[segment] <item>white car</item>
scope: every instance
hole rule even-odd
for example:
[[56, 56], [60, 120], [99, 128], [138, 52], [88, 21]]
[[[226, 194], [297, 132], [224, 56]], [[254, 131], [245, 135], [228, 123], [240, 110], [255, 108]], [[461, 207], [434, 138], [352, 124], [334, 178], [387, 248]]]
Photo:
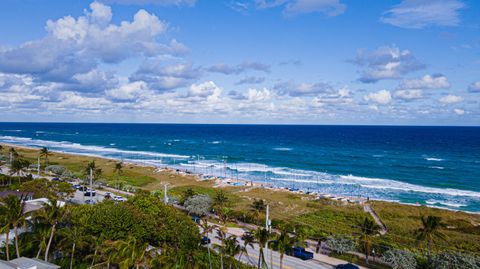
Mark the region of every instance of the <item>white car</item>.
[[118, 201], [122, 202], [127, 200], [127, 199], [121, 196], [118, 196], [114, 195], [113, 198], [114, 201]]

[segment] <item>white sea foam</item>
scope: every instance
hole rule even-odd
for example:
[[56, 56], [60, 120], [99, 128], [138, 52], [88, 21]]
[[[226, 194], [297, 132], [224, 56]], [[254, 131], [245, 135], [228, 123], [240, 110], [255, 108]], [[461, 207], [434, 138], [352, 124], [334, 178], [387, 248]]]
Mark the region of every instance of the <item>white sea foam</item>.
[[429, 168], [433, 169], [437, 169], [442, 170], [446, 168], [439, 166], [429, 166]]
[[480, 198], [480, 192], [471, 191], [448, 188], [443, 188], [429, 187], [412, 184], [399, 181], [386, 179], [371, 178], [359, 177], [350, 175], [348, 176], [340, 176], [341, 179], [346, 180], [351, 183], [355, 183], [356, 182], [363, 187], [369, 188], [390, 190], [399, 190], [411, 192], [427, 193], [434, 194], [440, 194], [454, 196], [462, 196]]
[[432, 157], [425, 157], [425, 160], [429, 161], [433, 161], [437, 162], [444, 161], [444, 159]]
[[185, 155], [170, 154], [141, 151], [120, 150], [120, 149], [99, 146], [85, 145], [64, 141], [59, 142], [57, 141], [41, 140], [22, 137], [0, 136], [0, 140], [7, 143], [20, 144], [18, 145], [41, 147], [46, 146], [56, 150], [68, 152], [72, 150], [75, 151], [71, 153], [86, 155], [105, 156], [101, 154], [107, 154], [130, 155], [138, 156], [140, 158], [150, 157], [186, 159], [190, 157]]
[[17, 129], [15, 130], [2, 130], [5, 132], [21, 132], [24, 130]]
[[289, 151], [293, 150], [292, 148], [284, 147], [275, 147], [277, 148], [273, 148], [273, 150], [280, 151]]
[[458, 203], [447, 201], [443, 201], [430, 199], [425, 202], [430, 205], [438, 205], [438, 204], [450, 207], [458, 208], [462, 207], [466, 207], [467, 206], [466, 204]]

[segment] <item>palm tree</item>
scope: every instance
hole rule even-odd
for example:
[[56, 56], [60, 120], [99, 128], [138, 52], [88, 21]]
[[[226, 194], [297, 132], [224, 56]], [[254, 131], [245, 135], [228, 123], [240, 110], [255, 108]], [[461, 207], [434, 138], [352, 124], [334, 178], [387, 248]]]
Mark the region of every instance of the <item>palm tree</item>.
[[25, 175], [24, 174], [30, 165], [30, 162], [27, 160], [16, 158], [11, 164], [10, 170], [10, 174], [11, 176], [15, 175], [19, 176], [19, 183], [21, 183], [21, 182], [20, 178]]
[[223, 243], [224, 245], [225, 253], [229, 258], [229, 269], [231, 269], [234, 264], [236, 268], [236, 261], [235, 256], [241, 253], [242, 252], [242, 248], [239, 244], [236, 236], [235, 235], [231, 235], [226, 238], [225, 239]]
[[254, 235], [250, 232], [245, 232], [242, 236], [241, 238], [243, 242], [243, 246], [241, 256], [240, 254], [239, 260], [241, 260], [241, 257], [244, 253], [250, 262], [250, 258], [248, 252], [248, 247], [250, 247], [253, 249], [254, 249], [254, 245], [255, 239]]
[[123, 174], [123, 162], [119, 162], [115, 163], [115, 166], [114, 171], [117, 175], [117, 189], [119, 189], [120, 176]]
[[101, 168], [97, 168], [96, 165], [95, 161], [94, 160], [90, 162], [86, 165], [85, 172], [86, 175], [90, 175], [90, 171], [92, 171], [93, 175], [93, 177], [97, 179], [101, 176], [102, 172], [102, 170]]
[[119, 256], [121, 257], [122, 261], [120, 261], [120, 268], [124, 268], [127, 269], [131, 266], [133, 266], [137, 269], [139, 269], [142, 263], [144, 263], [145, 255], [147, 251], [148, 244], [141, 241], [134, 237], [130, 237], [127, 241], [120, 240], [116, 242], [117, 248], [119, 252]]
[[86, 244], [86, 242], [84, 239], [84, 229], [79, 226], [73, 226], [64, 228], [59, 231], [63, 238], [63, 240], [59, 242], [62, 245], [71, 246], [70, 260], [70, 264], [69, 268], [72, 269], [73, 267], [73, 263], [74, 259], [75, 251], [77, 247], [81, 247], [80, 248]]
[[445, 235], [440, 229], [446, 226], [442, 221], [441, 217], [435, 216], [429, 216], [427, 217], [421, 216], [422, 227], [415, 232], [417, 240], [427, 242], [427, 248], [428, 254], [427, 252], [428, 261], [431, 262], [431, 245], [437, 238], [445, 241], [446, 237]]
[[226, 235], [226, 229], [224, 226], [220, 226], [218, 227], [217, 228], [217, 234], [216, 238], [220, 241], [221, 241], [222, 245], [220, 246], [216, 246], [219, 251], [220, 255], [220, 257], [221, 269], [223, 269], [223, 256], [225, 252], [225, 241], [227, 236]]
[[222, 190], [218, 190], [220, 191], [217, 191], [215, 196], [214, 199], [214, 203], [217, 207], [222, 208], [227, 204], [229, 200], [224, 191]]
[[117, 258], [118, 254], [117, 241], [107, 240], [103, 242], [102, 242], [101, 246], [99, 249], [98, 253], [101, 258], [102, 262], [95, 265], [90, 266], [89, 268], [93, 268], [102, 265], [107, 265], [107, 269], [110, 269], [110, 266], [113, 261]]
[[260, 249], [260, 251], [258, 261], [258, 269], [262, 268], [261, 267], [261, 266], [266, 265], [264, 253], [264, 248], [268, 242], [270, 237], [270, 233], [267, 229], [259, 227], [254, 233], [254, 236], [259, 245]]
[[260, 220], [260, 217], [262, 214], [266, 209], [266, 205], [263, 199], [255, 199], [251, 206], [251, 209], [256, 220], [257, 225], [258, 224]]
[[25, 202], [23, 201], [23, 197], [19, 198], [13, 195], [9, 195], [2, 201], [6, 210], [1, 210], [5, 213], [4, 217], [8, 226], [6, 233], [7, 234], [6, 239], [6, 251], [7, 261], [9, 258], [8, 247], [9, 237], [8, 239], [9, 228], [13, 227], [15, 238], [15, 244], [16, 254], [17, 258], [20, 258], [20, 255], [18, 239], [18, 228], [25, 225], [26, 220], [25, 209]]
[[361, 233], [361, 241], [363, 241], [364, 245], [365, 256], [366, 260], [366, 264], [368, 264], [369, 260], [369, 256], [371, 249], [372, 241], [372, 237], [377, 234], [378, 234], [379, 228], [374, 221], [366, 217], [365, 216], [364, 222], [360, 223]]
[[285, 253], [291, 249], [294, 245], [293, 239], [290, 237], [288, 228], [286, 227], [281, 227], [280, 230], [280, 234], [278, 234], [274, 243], [277, 249], [277, 250], [280, 254], [280, 269], [284, 268], [283, 267], [283, 261]]
[[65, 215], [65, 209], [59, 205], [55, 199], [53, 199], [48, 202], [50, 203], [45, 205], [39, 216], [43, 221], [51, 226], [50, 231], [49, 239], [45, 250], [45, 254], [44, 261], [48, 262], [49, 251], [51, 247], [56, 227], [63, 219]]
[[0, 226], [1, 224], [0, 231], [1, 233], [5, 233], [5, 251], [7, 262], [9, 259], [9, 241], [10, 243], [9, 237], [11, 226], [11, 225], [8, 218], [9, 209], [4, 203], [0, 203]]
[[45, 173], [47, 173], [48, 162], [48, 158], [51, 154], [51, 153], [48, 149], [47, 147], [43, 147], [40, 151], [40, 157], [44, 157], [45, 161]]
[[[202, 236], [206, 236], [208, 239], [209, 234], [213, 232], [216, 228], [216, 226], [214, 225], [209, 225], [207, 219], [205, 219], [201, 224]], [[208, 244], [207, 247], [208, 256], [209, 264], [209, 268], [212, 269], [211, 255], [210, 250], [210, 244]]]
[[12, 163], [14, 159], [18, 157], [19, 156], [15, 149], [16, 148], [11, 147], [9, 151], [10, 158], [8, 159], [10, 159], [10, 163]]

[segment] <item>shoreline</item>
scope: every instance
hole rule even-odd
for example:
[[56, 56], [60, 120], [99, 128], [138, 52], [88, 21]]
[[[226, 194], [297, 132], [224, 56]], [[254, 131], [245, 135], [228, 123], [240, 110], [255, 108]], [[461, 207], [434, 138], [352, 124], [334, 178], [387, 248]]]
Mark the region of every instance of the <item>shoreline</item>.
[[[202, 173], [195, 172], [187, 169], [180, 169], [176, 167], [172, 167], [167, 165], [163, 166], [158, 166], [151, 164], [142, 163], [141, 160], [137, 161], [130, 160], [126, 161], [121, 159], [102, 156], [94, 154], [73, 153], [55, 150], [50, 150], [50, 151], [58, 154], [62, 154], [74, 156], [91, 157], [112, 161], [121, 161], [126, 164], [147, 168], [151, 168], [155, 170], [155, 172], [167, 171], [169, 173], [178, 174], [185, 177], [188, 176], [194, 177], [196, 181], [214, 181], [212, 188], [237, 187], [246, 187], [266, 189], [274, 192], [281, 191], [299, 195], [308, 195], [312, 197], [316, 200], [323, 199], [330, 199], [345, 204], [352, 204], [363, 205], [369, 201], [374, 201], [418, 207], [425, 207], [452, 212], [457, 212], [475, 215], [480, 215], [480, 212], [461, 210], [426, 204], [412, 203], [374, 198], [354, 197], [343, 195], [337, 195], [329, 193], [307, 192], [301, 189], [291, 190], [290, 188], [282, 187], [276, 187], [270, 184], [266, 185], [262, 183], [246, 179], [236, 178], [225, 178], [208, 175], [208, 178], [204, 178]], [[40, 150], [42, 146], [36, 147], [1, 142], [0, 145], [28, 150]], [[236, 184], [241, 183], [241, 185]]]

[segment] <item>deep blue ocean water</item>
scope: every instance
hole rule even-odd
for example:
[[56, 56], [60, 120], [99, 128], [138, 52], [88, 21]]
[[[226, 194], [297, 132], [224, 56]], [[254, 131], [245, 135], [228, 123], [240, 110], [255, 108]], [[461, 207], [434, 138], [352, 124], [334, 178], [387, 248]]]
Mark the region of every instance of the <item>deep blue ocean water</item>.
[[199, 173], [246, 179], [272, 185], [355, 197], [359, 196], [408, 203], [417, 203], [464, 211], [480, 212], [480, 128], [474, 127], [331, 126], [239, 125], [126, 124], [31, 123], [0, 123], [0, 142], [37, 147], [47, 146], [52, 150], [64, 152], [115, 158], [160, 166], [171, 166]]

